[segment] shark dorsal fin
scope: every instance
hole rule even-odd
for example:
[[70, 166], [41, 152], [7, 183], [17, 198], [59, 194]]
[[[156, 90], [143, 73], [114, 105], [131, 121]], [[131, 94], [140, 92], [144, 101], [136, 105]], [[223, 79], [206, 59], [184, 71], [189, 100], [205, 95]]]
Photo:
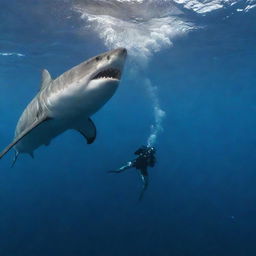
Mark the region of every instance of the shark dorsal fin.
[[48, 86], [48, 85], [52, 80], [50, 73], [49, 74], [48, 70], [44, 69], [42, 72], [42, 81], [40, 89], [41, 90]]

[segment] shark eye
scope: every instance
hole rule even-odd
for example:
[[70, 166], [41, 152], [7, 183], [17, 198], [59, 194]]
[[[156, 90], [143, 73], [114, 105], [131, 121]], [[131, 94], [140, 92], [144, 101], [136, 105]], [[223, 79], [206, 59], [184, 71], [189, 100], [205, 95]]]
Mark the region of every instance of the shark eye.
[[99, 61], [101, 59], [98, 55], [98, 57], [96, 57], [96, 61]]
[[111, 59], [110, 58], [109, 54], [107, 57], [107, 60]]

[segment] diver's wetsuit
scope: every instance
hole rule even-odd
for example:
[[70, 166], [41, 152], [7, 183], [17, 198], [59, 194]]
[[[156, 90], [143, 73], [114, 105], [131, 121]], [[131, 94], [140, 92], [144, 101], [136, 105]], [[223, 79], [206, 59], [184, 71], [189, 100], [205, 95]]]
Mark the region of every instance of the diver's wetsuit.
[[133, 153], [136, 155], [138, 155], [138, 157], [132, 161], [130, 161], [125, 165], [118, 169], [119, 170], [110, 171], [110, 173], [119, 173], [123, 172], [128, 169], [132, 168], [136, 168], [139, 172], [143, 182], [143, 189], [140, 196], [140, 199], [142, 199], [144, 192], [146, 189], [148, 185], [148, 173], [147, 169], [150, 165], [150, 167], [154, 167], [156, 160], [155, 155], [154, 155], [156, 151], [155, 149], [156, 148], [143, 146]]

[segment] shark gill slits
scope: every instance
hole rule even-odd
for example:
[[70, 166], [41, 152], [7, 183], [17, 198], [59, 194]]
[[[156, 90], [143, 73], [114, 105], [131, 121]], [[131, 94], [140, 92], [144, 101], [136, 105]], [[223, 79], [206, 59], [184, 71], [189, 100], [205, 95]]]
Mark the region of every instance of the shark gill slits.
[[108, 78], [117, 79], [119, 80], [121, 76], [121, 72], [117, 69], [109, 69], [102, 71], [98, 73], [94, 78], [93, 76], [93, 79]]

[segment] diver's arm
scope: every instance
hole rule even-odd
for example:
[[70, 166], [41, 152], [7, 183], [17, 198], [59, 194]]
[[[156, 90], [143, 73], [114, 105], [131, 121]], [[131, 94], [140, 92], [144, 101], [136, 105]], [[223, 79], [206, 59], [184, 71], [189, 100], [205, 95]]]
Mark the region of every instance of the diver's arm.
[[117, 170], [113, 170], [107, 172], [109, 173], [119, 173], [124, 172], [124, 171], [133, 167], [133, 162], [129, 161], [131, 162], [129, 162], [125, 165], [121, 167]]

